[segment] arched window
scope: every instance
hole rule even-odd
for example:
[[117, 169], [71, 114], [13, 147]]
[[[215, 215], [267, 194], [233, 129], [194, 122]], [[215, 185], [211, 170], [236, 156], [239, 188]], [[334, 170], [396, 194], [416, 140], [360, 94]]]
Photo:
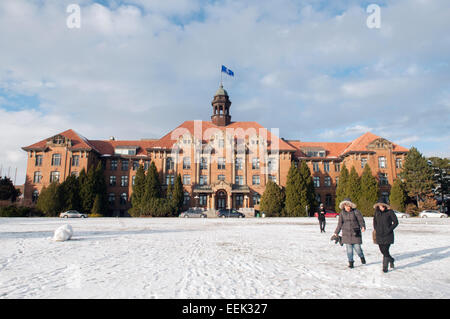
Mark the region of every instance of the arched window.
[[34, 190], [32, 194], [32, 202], [35, 203], [37, 202], [39, 196], [39, 192], [38, 190]]

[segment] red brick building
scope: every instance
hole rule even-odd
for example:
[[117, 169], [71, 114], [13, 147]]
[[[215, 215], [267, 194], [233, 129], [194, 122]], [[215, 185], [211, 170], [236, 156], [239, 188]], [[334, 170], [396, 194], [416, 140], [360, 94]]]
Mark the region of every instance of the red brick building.
[[330, 208], [334, 208], [335, 187], [343, 164], [350, 168], [354, 165], [360, 175], [365, 164], [369, 164], [380, 183], [382, 194], [388, 196], [390, 187], [400, 171], [406, 154], [408, 150], [371, 133], [367, 133], [348, 143], [308, 142], [280, 139], [277, 132], [270, 131], [255, 122], [231, 122], [231, 103], [227, 92], [221, 86], [213, 97], [211, 121], [186, 121], [160, 139], [124, 140], [89, 140], [73, 130], [69, 130], [23, 148], [28, 154], [28, 161], [24, 194], [27, 201], [35, 201], [43, 187], [54, 181], [62, 182], [71, 174], [77, 174], [100, 161], [104, 164], [111, 214], [123, 215], [131, 205], [129, 201], [137, 168], [142, 164], [147, 169], [152, 161], [156, 164], [163, 185], [168, 186], [179, 173], [183, 179], [186, 206], [201, 206], [212, 209], [227, 208], [258, 208], [260, 198], [269, 179], [285, 187], [288, 170], [293, 161], [306, 160], [314, 180], [318, 200]]

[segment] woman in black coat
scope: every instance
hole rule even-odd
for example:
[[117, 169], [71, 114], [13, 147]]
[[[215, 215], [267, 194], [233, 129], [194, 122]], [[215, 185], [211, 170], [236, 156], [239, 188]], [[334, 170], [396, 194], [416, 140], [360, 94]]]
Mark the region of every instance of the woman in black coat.
[[378, 244], [380, 250], [383, 255], [383, 272], [388, 272], [388, 264], [390, 264], [391, 268], [394, 268], [394, 258], [390, 255], [389, 251], [390, 245], [394, 243], [394, 234], [393, 230], [398, 226], [398, 220], [395, 214], [385, 202], [384, 200], [381, 200], [373, 206], [375, 210], [373, 221], [373, 226], [376, 233], [375, 238], [376, 244]]
[[325, 216], [326, 212], [324, 208], [324, 206], [321, 202], [318, 214], [318, 218], [320, 227], [321, 234], [323, 232], [325, 232], [326, 219]]

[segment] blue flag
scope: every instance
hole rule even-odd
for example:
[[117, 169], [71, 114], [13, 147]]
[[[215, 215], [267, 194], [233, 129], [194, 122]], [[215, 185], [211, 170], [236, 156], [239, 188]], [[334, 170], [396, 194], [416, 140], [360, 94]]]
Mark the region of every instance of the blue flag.
[[234, 77], [234, 72], [231, 70], [227, 68], [223, 65], [222, 66], [221, 72], [228, 74], [230, 76]]

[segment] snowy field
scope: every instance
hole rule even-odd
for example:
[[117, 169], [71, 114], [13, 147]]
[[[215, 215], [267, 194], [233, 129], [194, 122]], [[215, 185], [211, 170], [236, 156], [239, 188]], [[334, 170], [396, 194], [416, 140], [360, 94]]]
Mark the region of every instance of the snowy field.
[[[396, 261], [396, 269], [384, 275], [381, 270], [381, 253], [371, 240], [372, 218], [365, 218], [368, 229], [363, 235], [363, 248], [368, 263], [363, 266], [355, 254], [355, 269], [348, 269], [345, 248], [335, 244], [329, 240], [336, 226], [336, 219], [327, 219], [326, 233], [321, 233], [316, 218], [215, 219], [97, 218], [62, 220], [58, 218], [0, 218], [0, 298], [247, 298], [450, 298], [450, 219], [401, 219], [396, 231], [396, 242], [390, 250]], [[74, 233], [72, 240], [64, 242], [52, 242], [53, 230], [67, 223], [73, 227]]]

